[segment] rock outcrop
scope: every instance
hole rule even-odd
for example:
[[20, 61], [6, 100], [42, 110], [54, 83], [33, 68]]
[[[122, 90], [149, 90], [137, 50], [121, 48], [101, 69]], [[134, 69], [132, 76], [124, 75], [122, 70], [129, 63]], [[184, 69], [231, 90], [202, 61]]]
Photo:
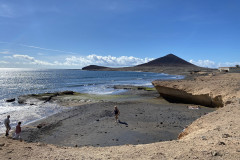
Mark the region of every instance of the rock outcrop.
[[222, 96], [220, 95], [213, 97], [209, 94], [198, 94], [194, 95], [183, 90], [178, 89], [169, 87], [164, 87], [166, 86], [160, 84], [156, 82], [153, 82], [153, 84], [159, 93], [162, 97], [170, 102], [177, 103], [181, 103], [194, 104], [206, 106], [211, 107], [223, 107], [223, 105]]
[[[227, 104], [231, 103], [232, 99], [236, 98], [236, 97], [240, 96], [239, 86], [239, 79], [236, 78], [236, 74], [231, 74], [225, 75], [220, 73], [216, 75], [200, 76], [193, 79], [186, 80], [168, 81], [153, 81], [152, 83], [155, 87], [161, 96], [171, 102], [177, 102], [195, 104], [212, 107], [222, 107]], [[227, 85], [228, 89], [222, 89]]]
[[82, 70], [100, 70], [108, 68], [108, 67], [101, 66], [93, 65], [88, 65], [90, 66], [83, 67]]
[[39, 101], [43, 101], [44, 103], [48, 102], [52, 100], [52, 98], [59, 96], [69, 95], [73, 95], [78, 92], [68, 91], [62, 91], [64, 92], [49, 93], [37, 94], [23, 95], [18, 97], [18, 103], [21, 104], [34, 104]]

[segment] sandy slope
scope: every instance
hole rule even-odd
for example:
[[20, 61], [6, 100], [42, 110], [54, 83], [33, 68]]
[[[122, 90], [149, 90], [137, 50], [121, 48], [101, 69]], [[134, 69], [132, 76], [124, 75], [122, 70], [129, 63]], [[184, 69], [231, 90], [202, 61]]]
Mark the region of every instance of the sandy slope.
[[225, 75], [220, 75], [204, 77], [199, 77], [194, 81], [180, 81], [176, 84], [187, 90], [192, 90], [193, 92], [219, 94], [223, 96], [224, 101], [230, 101], [233, 103], [227, 103], [224, 107], [219, 109], [216, 111], [203, 116], [194, 122], [185, 130], [186, 136], [179, 140], [178, 140], [141, 145], [127, 145], [112, 147], [84, 147], [80, 148], [64, 147], [59, 147], [52, 145], [47, 145], [39, 143], [28, 143], [16, 141], [4, 138], [0, 138], [0, 159], [240, 159], [240, 106], [239, 102], [240, 96], [239, 97], [240, 84], [240, 74], [223, 74]]

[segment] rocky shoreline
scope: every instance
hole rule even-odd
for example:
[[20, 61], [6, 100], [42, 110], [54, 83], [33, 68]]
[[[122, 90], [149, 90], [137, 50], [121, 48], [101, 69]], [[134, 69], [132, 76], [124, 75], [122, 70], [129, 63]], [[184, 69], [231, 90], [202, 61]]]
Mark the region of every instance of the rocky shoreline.
[[[157, 82], [163, 85], [181, 90], [194, 95], [208, 94], [213, 97], [220, 95], [224, 106], [215, 111], [202, 116], [186, 128], [179, 137], [180, 139], [176, 140], [146, 144], [132, 145], [128, 144], [126, 145], [106, 147], [98, 147], [86, 146], [78, 148], [74, 147], [61, 147], [49, 144], [41, 143], [30, 143], [15, 141], [1, 137], [0, 140], [0, 152], [3, 159], [87, 159], [240, 159], [240, 120], [239, 116], [240, 112], [240, 74], [237, 73], [233, 74], [221, 74], [202, 76], [198, 76], [189, 80]], [[149, 93], [139, 93], [143, 96], [149, 96], [145, 103], [149, 105], [149, 101], [156, 103], [155, 99], [150, 101]], [[126, 105], [126, 108], [133, 105], [133, 103], [124, 103], [126, 99], [122, 98], [121, 103]], [[136, 96], [132, 95], [133, 100], [137, 100]], [[64, 121], [61, 121], [55, 125], [57, 126]], [[144, 102], [143, 97], [138, 100]], [[56, 133], [62, 133], [58, 130], [55, 130]]]

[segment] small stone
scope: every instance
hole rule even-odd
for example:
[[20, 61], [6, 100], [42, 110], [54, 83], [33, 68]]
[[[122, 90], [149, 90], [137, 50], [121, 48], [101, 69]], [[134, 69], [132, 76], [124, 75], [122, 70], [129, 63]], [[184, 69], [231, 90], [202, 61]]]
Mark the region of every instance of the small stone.
[[216, 151], [213, 151], [211, 152], [212, 156], [221, 156], [221, 154], [220, 153]]
[[206, 136], [202, 136], [202, 140], [207, 140]]
[[44, 125], [41, 124], [37, 125], [37, 129], [38, 127], [39, 129], [43, 127], [43, 126]]
[[0, 147], [4, 146], [6, 144], [4, 143], [0, 143]]
[[[38, 141], [37, 146], [45, 146], [45, 144], [40, 142], [39, 143]], [[31, 147], [27, 147], [30, 148], [31, 150]]]
[[218, 142], [218, 145], [227, 145], [223, 142]]
[[14, 151], [11, 150], [6, 153], [12, 153]]
[[224, 134], [223, 133], [222, 138], [227, 138], [232, 136], [228, 134]]

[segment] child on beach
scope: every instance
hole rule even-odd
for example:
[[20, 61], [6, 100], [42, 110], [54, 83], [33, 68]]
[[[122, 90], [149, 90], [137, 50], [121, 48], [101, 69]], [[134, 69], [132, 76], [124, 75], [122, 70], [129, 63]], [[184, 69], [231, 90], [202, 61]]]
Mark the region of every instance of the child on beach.
[[18, 122], [18, 126], [17, 124], [15, 132], [13, 138], [14, 139], [20, 139], [21, 141], [20, 133], [21, 135], [21, 122]]
[[120, 121], [118, 119], [119, 114], [120, 116], [120, 112], [118, 108], [116, 107], [118, 106], [114, 106], [114, 110], [115, 118], [116, 122]]
[[10, 129], [11, 131], [10, 122], [10, 116], [9, 114], [5, 120], [4, 119], [4, 124], [6, 128], [6, 132], [5, 136], [8, 136], [9, 134]]

